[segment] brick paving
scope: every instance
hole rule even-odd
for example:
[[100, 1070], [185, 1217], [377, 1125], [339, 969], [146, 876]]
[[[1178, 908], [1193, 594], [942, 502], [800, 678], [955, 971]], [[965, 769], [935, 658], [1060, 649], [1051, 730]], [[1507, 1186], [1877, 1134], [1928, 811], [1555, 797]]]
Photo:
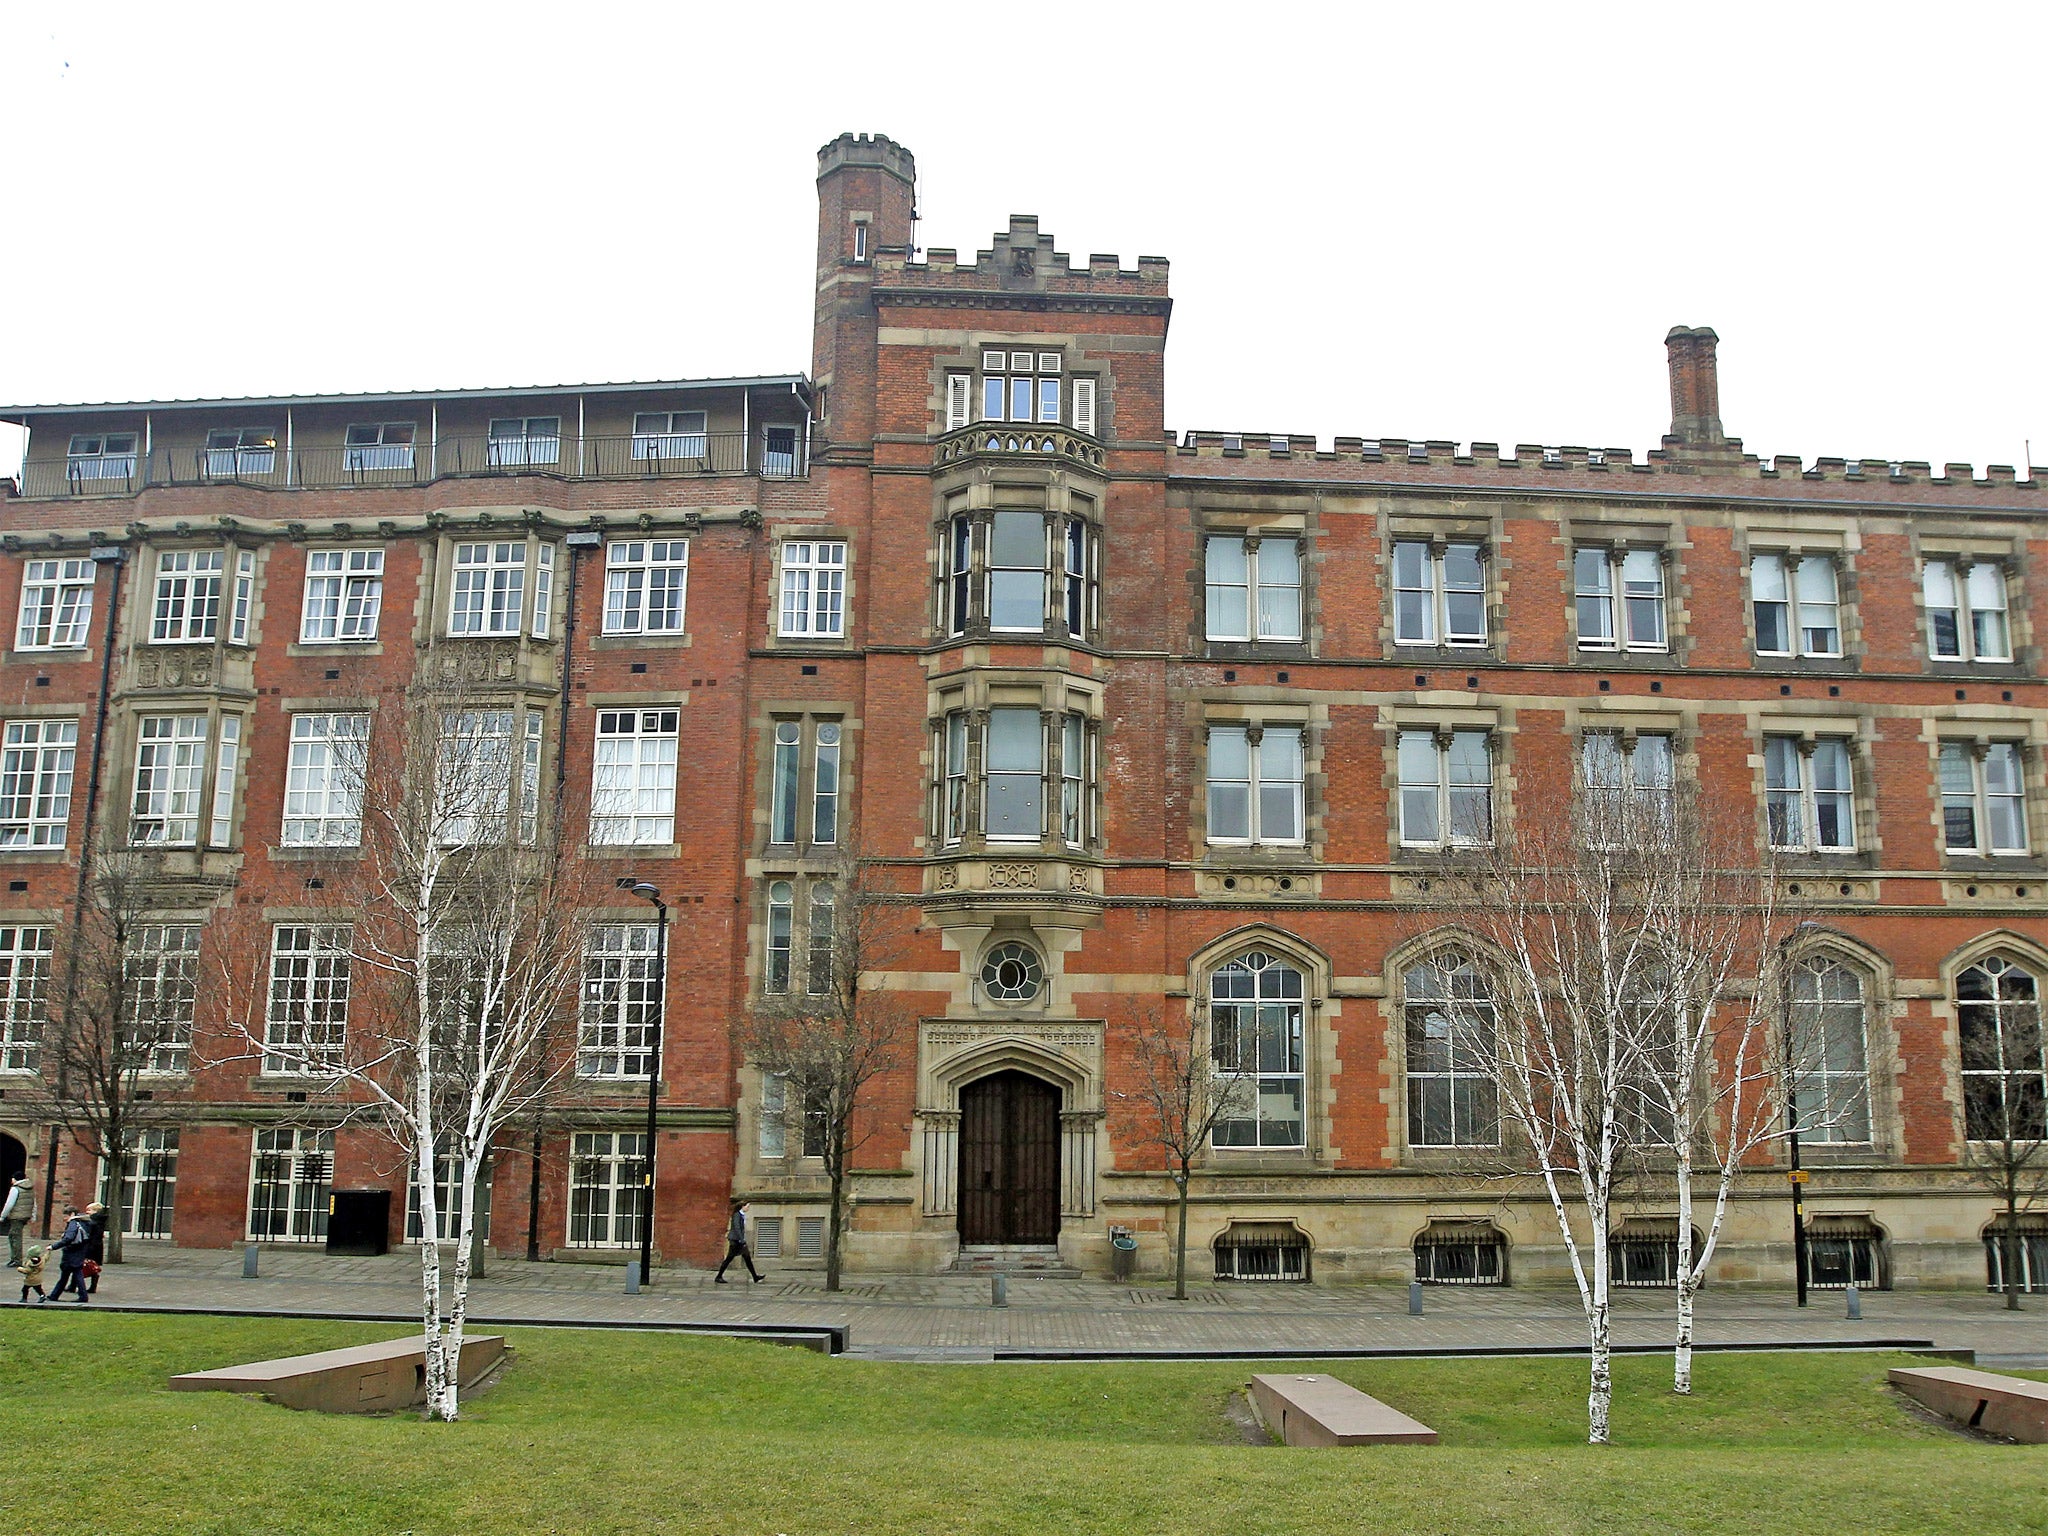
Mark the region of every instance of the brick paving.
[[[856, 1356], [925, 1360], [985, 1360], [1008, 1354], [1292, 1354], [1306, 1351], [1515, 1353], [1583, 1347], [1585, 1330], [1574, 1294], [1555, 1290], [1430, 1287], [1421, 1317], [1408, 1315], [1406, 1286], [1195, 1285], [1184, 1304], [1159, 1285], [1011, 1276], [1007, 1308], [992, 1307], [987, 1277], [860, 1274], [834, 1297], [814, 1272], [770, 1271], [766, 1282], [714, 1285], [708, 1270], [657, 1270], [654, 1285], [636, 1297], [624, 1294], [624, 1256], [611, 1265], [493, 1260], [472, 1291], [472, 1314], [488, 1324], [846, 1324]], [[1848, 1321], [1840, 1292], [1815, 1292], [1802, 1313], [1788, 1291], [1722, 1289], [1700, 1296], [1698, 1337], [1705, 1346], [1853, 1346], [1910, 1339], [1975, 1352], [1985, 1364], [2048, 1364], [2048, 1300], [2028, 1296], [2020, 1313], [2006, 1312], [1999, 1296], [1924, 1292], [1864, 1293], [1862, 1321]], [[410, 1316], [418, 1305], [417, 1261], [409, 1251], [376, 1258], [341, 1258], [314, 1251], [264, 1250], [258, 1279], [241, 1278], [242, 1253], [132, 1243], [129, 1261], [103, 1275], [100, 1302], [154, 1310], [255, 1312], [294, 1316]], [[1643, 1291], [1618, 1294], [1614, 1335], [1621, 1346], [1660, 1346], [1670, 1341], [1670, 1293]]]

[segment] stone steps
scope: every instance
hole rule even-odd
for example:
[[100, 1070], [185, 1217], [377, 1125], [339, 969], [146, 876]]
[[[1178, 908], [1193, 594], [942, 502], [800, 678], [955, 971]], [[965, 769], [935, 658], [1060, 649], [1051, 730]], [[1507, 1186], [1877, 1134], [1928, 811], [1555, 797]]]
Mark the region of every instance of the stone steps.
[[1079, 1278], [1081, 1272], [1064, 1261], [1055, 1245], [963, 1245], [947, 1272], [957, 1274], [999, 1274], [1051, 1278]]

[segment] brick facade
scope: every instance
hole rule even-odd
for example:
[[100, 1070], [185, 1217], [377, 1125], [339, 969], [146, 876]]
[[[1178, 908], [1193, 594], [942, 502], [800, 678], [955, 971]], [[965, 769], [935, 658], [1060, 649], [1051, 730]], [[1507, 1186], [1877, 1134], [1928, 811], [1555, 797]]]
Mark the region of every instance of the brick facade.
[[[99, 557], [94, 627], [82, 649], [9, 651], [0, 675], [21, 713], [79, 721], [76, 786], [64, 852], [0, 851], [12, 891], [0, 924], [62, 926], [76, 896], [90, 761], [103, 734], [98, 816], [119, 831], [133, 796], [136, 719], [158, 706], [244, 719], [231, 837], [180, 855], [178, 912], [222, 931], [227, 912], [314, 913], [323, 854], [278, 847], [291, 716], [330, 698], [365, 706], [403, 689], [426, 643], [443, 638], [455, 542], [512, 538], [555, 545], [557, 594], [574, 582], [573, 624], [489, 647], [505, 688], [545, 718], [547, 780], [588, 801], [596, 709], [658, 704], [683, 716], [673, 846], [589, 850], [594, 867], [657, 883], [677, 910], [667, 994], [656, 1247], [675, 1262], [715, 1259], [723, 1198], [736, 1188], [783, 1225], [792, 1262], [824, 1191], [793, 1122], [776, 1155], [759, 1077], [733, 1056], [727, 1023], [765, 995], [783, 888], [797, 966], [809, 902], [853, 847], [919, 914], [913, 949], [880, 978], [918, 1017], [915, 1062], [880, 1087], [859, 1161], [851, 1263], [936, 1268], [955, 1261], [969, 1217], [957, 1186], [983, 1086], [1016, 1071], [1059, 1088], [1060, 1255], [1105, 1269], [1111, 1225], [1137, 1231], [1145, 1264], [1162, 1262], [1168, 1193], [1129, 1108], [1130, 1033], [1147, 1014], [1205, 1006], [1219, 969], [1257, 950], [1301, 977], [1301, 1132], [1283, 1145], [1218, 1148], [1198, 1182], [1193, 1238], [1296, 1227], [1320, 1277], [1407, 1275], [1417, 1234], [1446, 1219], [1493, 1222], [1523, 1278], [1555, 1274], [1560, 1252], [1541, 1198], [1462, 1185], [1409, 1127], [1402, 978], [1447, 932], [1400, 827], [1402, 733], [1485, 734], [1496, 819], [1569, 796], [1588, 730], [1665, 738], [1708, 799], [1765, 813], [1768, 737], [1843, 744], [1852, 846], [1782, 856], [1800, 914], [1864, 989], [1870, 1141], [1809, 1149], [1814, 1213], [1868, 1224], [1899, 1283], [1981, 1284], [1991, 1199], [1964, 1177], [1955, 980], [1990, 954], [2048, 975], [2048, 722], [2040, 689], [2039, 476], [2010, 468], [1756, 459], [1724, 433], [1711, 330], [1671, 332], [1672, 433], [1652, 452], [1166, 431], [1167, 263], [1070, 258], [1021, 216], [977, 255], [913, 250], [914, 166], [900, 145], [846, 135], [821, 151], [814, 377], [496, 395], [39, 410], [20, 492], [0, 502], [0, 619], [10, 624], [28, 560]], [[174, 1238], [221, 1246], [248, 1231], [252, 1135], [322, 1116], [246, 1063], [207, 1058], [188, 1077], [164, 1085], [184, 1108]], [[158, 554], [207, 547], [256, 553], [249, 643], [162, 647], [147, 636]], [[576, 532], [689, 540], [684, 634], [607, 635], [603, 549], [565, 543]], [[300, 642], [308, 550], [384, 549], [383, 627], [373, 647]], [[1957, 853], [1943, 834], [1942, 743], [1979, 765], [2008, 747], [2025, 780], [2020, 845]], [[1300, 825], [1245, 838], [1209, 818], [1213, 754], [1240, 749], [1281, 765], [1299, 740]], [[542, 1136], [539, 1249], [567, 1252], [569, 1136], [635, 1125], [635, 1087], [582, 1083]], [[2011, 638], [2004, 659], [1939, 656], [1922, 572], [1994, 570]], [[192, 483], [207, 429], [289, 420], [307, 467], [300, 484]], [[1832, 583], [1837, 641], [1775, 651], [1751, 598], [1757, 557]], [[1405, 633], [1396, 546], [1433, 551], [1430, 604], [1449, 625], [1445, 550], [1477, 550], [1471, 644]], [[1786, 1273], [1783, 1176], [1762, 1171], [1738, 1196], [1718, 1271], [1729, 1280]], [[1623, 583], [1655, 581], [1655, 644], [1590, 648], [1577, 592], [1586, 550], [1610, 550], [1616, 622], [1629, 622]], [[1282, 617], [1237, 637], [1204, 576], [1212, 539], [1271, 573]], [[349, 424], [414, 420], [426, 473], [332, 475]], [[837, 731], [837, 834], [828, 844], [777, 824], [778, 730], [786, 726], [806, 816]], [[844, 547], [843, 633], [785, 623], [786, 593], [822, 547]], [[668, 464], [637, 457], [647, 412], [696, 411], [739, 445]], [[486, 421], [554, 418], [562, 460], [546, 474], [491, 460]], [[525, 1250], [531, 1165], [524, 1141], [497, 1160], [492, 1243]], [[345, 1125], [335, 1140], [335, 1183], [405, 1189], [400, 1162], [367, 1131]], [[993, 1000], [980, 968], [1000, 945], [1023, 945], [1044, 973], [1033, 997]], [[79, 471], [68, 437], [135, 432], [133, 480]], [[44, 1165], [34, 1075], [7, 1076], [0, 1124]], [[1037, 784], [1037, 836], [1001, 818]], [[954, 813], [947, 786], [957, 741], [967, 792]], [[67, 1150], [62, 1184], [82, 1194], [91, 1172]], [[113, 685], [98, 723], [110, 606]]]

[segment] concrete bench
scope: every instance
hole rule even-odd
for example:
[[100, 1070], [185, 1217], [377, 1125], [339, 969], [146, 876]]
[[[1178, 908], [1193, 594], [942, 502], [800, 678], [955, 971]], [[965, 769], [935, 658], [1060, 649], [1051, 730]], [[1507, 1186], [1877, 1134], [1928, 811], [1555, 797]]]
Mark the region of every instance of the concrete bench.
[[[169, 1383], [172, 1390], [196, 1391], [212, 1390], [260, 1394], [288, 1407], [334, 1413], [396, 1412], [422, 1403], [425, 1393], [424, 1341], [415, 1337], [172, 1376]], [[464, 1340], [458, 1373], [459, 1385], [466, 1390], [485, 1377], [510, 1351], [501, 1335], [467, 1335]]]
[[1889, 1371], [1890, 1384], [1922, 1404], [1961, 1424], [2024, 1443], [2048, 1443], [2048, 1383], [1961, 1368], [1902, 1368]]
[[1288, 1446], [1339, 1446], [1373, 1444], [1436, 1444], [1439, 1435], [1428, 1427], [1331, 1376], [1315, 1374], [1264, 1374], [1251, 1377], [1252, 1400], [1267, 1425]]

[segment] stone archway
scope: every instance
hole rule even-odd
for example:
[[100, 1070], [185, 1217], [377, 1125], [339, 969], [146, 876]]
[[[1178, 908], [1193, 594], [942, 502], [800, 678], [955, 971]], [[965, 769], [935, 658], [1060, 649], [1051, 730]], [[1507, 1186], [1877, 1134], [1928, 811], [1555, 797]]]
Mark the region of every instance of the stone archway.
[[1052, 1245], [1058, 1242], [1061, 1210], [1061, 1090], [1045, 1079], [1023, 1071], [1006, 1070], [973, 1080], [960, 1090], [958, 1222], [962, 1245]]

